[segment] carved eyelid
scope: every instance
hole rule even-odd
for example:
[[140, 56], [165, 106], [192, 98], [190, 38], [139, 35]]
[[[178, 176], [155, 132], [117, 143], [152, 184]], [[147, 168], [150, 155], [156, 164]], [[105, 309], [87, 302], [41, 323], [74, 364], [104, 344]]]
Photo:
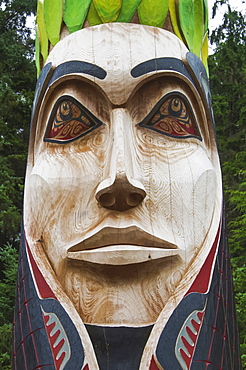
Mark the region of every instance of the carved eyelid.
[[179, 92], [171, 92], [162, 97], [149, 113], [138, 125], [142, 127], [148, 128], [167, 136], [173, 137], [178, 139], [195, 138], [202, 141], [202, 138], [198, 126], [197, 121], [192, 108], [186, 96]]
[[67, 95], [62, 95], [64, 96], [59, 97], [55, 103], [50, 114], [45, 134], [43, 140], [47, 142], [58, 143], [62, 144], [71, 142], [76, 140], [89, 133], [98, 127], [102, 125], [102, 122], [96, 117], [85, 107], [81, 103], [71, 96]]

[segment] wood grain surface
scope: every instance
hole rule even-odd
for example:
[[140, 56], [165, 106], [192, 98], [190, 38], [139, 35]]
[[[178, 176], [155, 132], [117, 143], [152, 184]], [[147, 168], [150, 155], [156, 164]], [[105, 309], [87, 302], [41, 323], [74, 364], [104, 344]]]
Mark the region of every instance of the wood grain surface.
[[[41, 271], [78, 327], [89, 354], [91, 350], [88, 338], [84, 333], [83, 323], [113, 326], [140, 326], [155, 324], [145, 350], [141, 369], [147, 369], [162, 329], [176, 306], [190, 287], [208, 254], [215, 238], [220, 220], [222, 198], [220, 166], [211, 122], [196, 84], [184, 74], [172, 68], [147, 72], [138, 77], [132, 77], [131, 70], [139, 64], [155, 58], [170, 58], [184, 62], [188, 50], [177, 37], [165, 30], [134, 24], [106, 24], [78, 31], [62, 40], [54, 47], [47, 60], [56, 68], [60, 65], [74, 60], [95, 64], [107, 72], [103, 80], [86, 73], [65, 73], [48, 86], [41, 103], [37, 119], [32, 126], [25, 191], [24, 218], [26, 236], [35, 259]], [[48, 123], [53, 121], [59, 107], [53, 109], [58, 99], [63, 96], [69, 98], [98, 120], [100, 125], [88, 133], [71, 141], [53, 142]], [[199, 137], [180, 137], [176, 134], [168, 135], [166, 129], [156, 131], [151, 123], [159, 103], [166, 96], [183, 106], [182, 111], [190, 115], [190, 123], [199, 133]], [[179, 115], [174, 116], [169, 105], [168, 121], [181, 125]], [[66, 121], [68, 125], [78, 124], [75, 118]], [[94, 360], [88, 360], [95, 364], [89, 369], [97, 369]], [[143, 128], [141, 122], [147, 123]]]

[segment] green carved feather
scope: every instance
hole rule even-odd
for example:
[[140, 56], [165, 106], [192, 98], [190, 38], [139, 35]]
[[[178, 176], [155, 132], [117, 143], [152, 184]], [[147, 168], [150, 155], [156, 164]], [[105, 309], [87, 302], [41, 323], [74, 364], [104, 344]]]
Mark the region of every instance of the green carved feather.
[[87, 19], [90, 25], [92, 26], [96, 25], [101, 24], [103, 23], [97, 12], [95, 7], [93, 3], [94, 2], [91, 2], [88, 13]]
[[184, 42], [183, 38], [180, 32], [179, 26], [179, 22], [177, 14], [177, 8], [176, 10], [177, 4], [176, 6], [177, 1], [175, 0], [169, 0], [169, 9], [171, 21], [174, 32], [179, 38], [181, 40]]
[[116, 21], [119, 15], [122, 3], [122, 0], [93, 0], [94, 5], [97, 11], [99, 16], [102, 20], [103, 21], [102, 23], [112, 22]]
[[44, 14], [43, 3], [40, 1], [38, 1], [37, 10], [36, 21], [37, 19], [37, 32], [39, 39], [39, 44], [40, 42], [39, 49], [39, 50], [44, 60], [45, 62], [48, 56], [48, 38], [46, 30], [46, 27], [44, 19]]
[[[164, 24], [169, 10], [173, 31], [187, 46], [191, 52], [193, 52], [200, 57], [207, 69], [208, 40], [207, 42], [208, 17], [208, 0], [38, 0], [37, 18], [38, 30], [37, 42], [36, 47], [37, 53], [42, 55], [42, 58], [37, 56], [37, 65], [48, 57], [49, 41], [54, 46], [60, 39], [61, 26], [63, 20], [70, 33], [74, 32], [82, 28], [85, 20], [92, 26], [109, 22], [130, 22], [135, 13], [138, 12], [139, 22], [143, 24], [162, 28]], [[63, 3], [64, 5], [64, 14], [63, 11]]]
[[204, 0], [204, 5], [203, 3], [204, 7], [204, 33], [206, 33], [208, 29], [208, 13], [209, 15], [208, 8], [208, 0]]
[[60, 31], [62, 22], [63, 0], [44, 0], [44, 17], [48, 38], [53, 46], [59, 41], [60, 37]]
[[138, 13], [139, 19], [141, 24], [149, 25], [159, 27], [163, 27], [163, 25], [167, 15], [169, 3], [168, 5], [168, 0], [142, 0], [138, 8]]
[[193, 53], [200, 57], [201, 53], [202, 43], [203, 45], [204, 27], [204, 15], [203, 0], [194, 0], [194, 21], [193, 42]]
[[85, 0], [81, 1], [75, 0], [65, 0], [64, 17], [64, 21], [70, 33], [72, 33], [76, 31], [81, 29], [86, 17], [91, 0]]
[[130, 22], [136, 11], [138, 7], [141, 0], [123, 0], [122, 5], [119, 16], [117, 19], [117, 22], [123, 22], [127, 23]]
[[191, 52], [193, 52], [193, 46], [194, 26], [194, 0], [179, 0], [179, 12], [180, 26], [186, 41], [188, 47]]
[[204, 37], [201, 53], [201, 58], [204, 65], [206, 69], [208, 75], [209, 75], [208, 64], [208, 32], [207, 32]]
[[38, 35], [38, 33], [36, 30], [35, 46], [35, 61], [37, 72], [37, 79], [40, 73], [40, 47]]

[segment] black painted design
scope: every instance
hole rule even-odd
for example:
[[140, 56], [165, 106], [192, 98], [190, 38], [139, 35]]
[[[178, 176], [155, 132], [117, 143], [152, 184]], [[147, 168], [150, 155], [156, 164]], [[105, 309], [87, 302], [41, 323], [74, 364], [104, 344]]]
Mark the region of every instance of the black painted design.
[[87, 74], [102, 80], [106, 78], [107, 72], [102, 68], [94, 64], [86, 62], [80, 61], [69, 61], [63, 63], [56, 67], [52, 76], [52, 77], [49, 82], [49, 85], [59, 78], [65, 75], [75, 73], [82, 73]]
[[90, 336], [98, 361], [100, 370], [138, 370], [142, 354], [144, 348], [153, 326], [139, 327], [106, 327], [91, 325], [86, 325], [86, 328]]
[[44, 137], [44, 141], [49, 142], [59, 143], [61, 144], [71, 142], [85, 135], [102, 125], [102, 122], [97, 118], [86, 108], [82, 104], [72, 97], [67, 95], [62, 95], [56, 102], [52, 110]]
[[187, 98], [182, 94], [178, 92], [173, 91], [172, 93], [169, 93], [162, 97], [158, 103], [154, 107], [151, 111], [138, 125], [142, 127], [148, 128], [167, 136], [176, 138], [180, 139], [193, 137], [202, 141], [197, 122], [191, 106]]
[[186, 317], [195, 310], [204, 308], [206, 302], [206, 308], [204, 318], [198, 338], [194, 354], [190, 367], [191, 370], [241, 370], [239, 351], [239, 347], [237, 327], [235, 317], [235, 309], [232, 284], [231, 270], [225, 234], [223, 229], [210, 289], [208, 294], [192, 293], [186, 296], [180, 303], [171, 316], [160, 337], [156, 351], [156, 356], [163, 369], [168, 370], [182, 370], [182, 369], [175, 355], [175, 345], [178, 334]]
[[196, 55], [190, 52], [189, 51], [186, 55], [187, 63], [192, 75], [194, 75], [193, 77], [198, 83], [202, 90], [202, 92], [207, 102], [211, 117], [214, 126], [216, 125], [215, 124], [212, 106], [212, 101], [209, 82], [206, 71], [202, 62]]
[[36, 110], [37, 106], [37, 105], [42, 97], [43, 92], [44, 93], [46, 86], [48, 83], [50, 76], [51, 78], [52, 72], [52, 65], [51, 63], [47, 63], [42, 70], [40, 75], [37, 81], [35, 91], [33, 105], [31, 120], [31, 124], [32, 123], [34, 114]]
[[175, 310], [171, 316], [164, 329], [159, 340], [156, 351], [156, 354], [158, 361], [165, 370], [182, 370], [179, 362], [175, 354], [175, 347], [177, 338], [183, 324], [189, 315], [195, 310], [203, 310], [205, 306], [207, 298], [205, 295], [198, 293], [191, 293], [180, 302], [179, 306]]
[[49, 370], [55, 370], [54, 365], [53, 358], [46, 332], [44, 325], [42, 314], [37, 294], [28, 265], [25, 247], [24, 236], [22, 239], [20, 250], [17, 288], [17, 294], [15, 308], [13, 335], [13, 370], [29, 370], [37, 368], [39, 366], [44, 366]]
[[71, 357], [64, 369], [65, 370], [81, 370], [84, 360], [84, 354], [82, 344], [80, 338], [74, 325], [69, 316], [57, 300], [53, 299], [39, 299], [34, 284], [27, 260], [24, 237], [22, 237], [22, 241], [20, 251], [18, 275], [17, 292], [14, 320], [13, 335], [13, 351], [12, 370], [32, 370], [36, 369], [55, 370], [54, 362], [42, 315], [41, 306], [48, 312], [52, 312], [56, 314], [61, 322], [69, 341], [72, 352]]
[[211, 287], [209, 292], [208, 301], [203, 324], [199, 338], [199, 342], [196, 349], [191, 370], [195, 370], [200, 369], [200, 364], [211, 363], [211, 369], [233, 370], [237, 370], [241, 369], [239, 350], [238, 332], [235, 314], [235, 310], [233, 289], [231, 272], [231, 268], [225, 230], [224, 226], [222, 233], [220, 244], [215, 266]]
[[153, 72], [159, 70], [165, 70], [178, 72], [184, 75], [185, 76], [194, 84], [193, 80], [184, 63], [180, 59], [168, 57], [163, 57], [161, 58], [157, 58], [146, 61], [139, 64], [132, 69], [131, 72], [132, 77], [136, 78], [141, 76], [150, 72]]
[[86, 62], [80, 61], [70, 61], [61, 64], [54, 69], [53, 70], [52, 63], [47, 63], [43, 68], [37, 82], [35, 92], [32, 112], [31, 121], [32, 126], [34, 115], [42, 97], [47, 87], [53, 83], [56, 80], [64, 75], [74, 73], [84, 73], [92, 76], [102, 80], [106, 78], [107, 72], [99, 66]]

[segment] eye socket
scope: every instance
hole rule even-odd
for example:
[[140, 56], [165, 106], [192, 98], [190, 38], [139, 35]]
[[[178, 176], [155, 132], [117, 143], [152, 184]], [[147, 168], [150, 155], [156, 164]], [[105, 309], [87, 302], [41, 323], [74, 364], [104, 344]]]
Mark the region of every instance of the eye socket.
[[160, 100], [146, 117], [139, 124], [139, 126], [148, 128], [168, 136], [178, 138], [188, 138], [192, 137], [202, 140], [198, 127], [196, 119], [191, 106], [189, 102], [186, 97], [182, 94], [178, 92], [173, 92], [166, 95]]
[[76, 140], [81, 137], [87, 134], [101, 125], [102, 125], [102, 122], [94, 116], [91, 112], [75, 99], [70, 96], [61, 96], [56, 102], [54, 106], [50, 115], [46, 131], [44, 137], [44, 141], [48, 142], [59, 143], [67, 143]]

